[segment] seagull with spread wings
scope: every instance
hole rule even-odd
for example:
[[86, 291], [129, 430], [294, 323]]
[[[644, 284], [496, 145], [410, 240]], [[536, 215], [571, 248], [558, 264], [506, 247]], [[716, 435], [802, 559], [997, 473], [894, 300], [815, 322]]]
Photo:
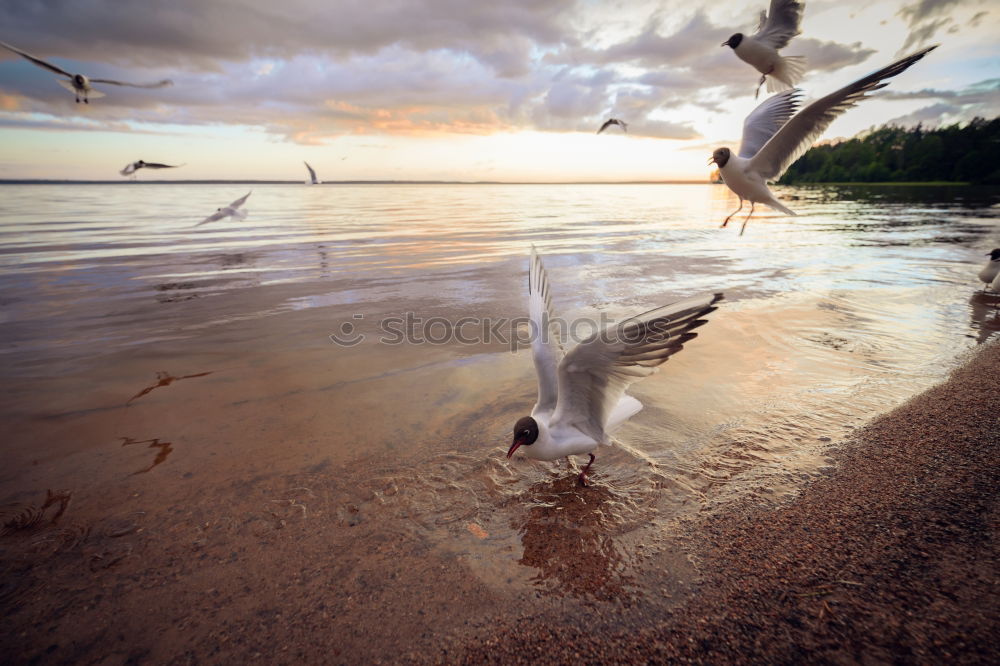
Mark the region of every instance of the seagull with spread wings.
[[252, 192], [252, 190], [247, 194], [231, 203], [231, 204], [223, 208], [218, 208], [216, 212], [206, 218], [196, 226], [200, 226], [207, 223], [217, 221], [230, 216], [236, 219], [241, 220], [246, 218], [248, 211], [238, 209], [244, 204]]
[[684, 344], [697, 336], [694, 330], [707, 322], [703, 317], [717, 309], [714, 305], [723, 298], [721, 293], [693, 297], [640, 314], [595, 333], [565, 354], [555, 331], [547, 277], [539, 255], [532, 249], [528, 276], [529, 310], [532, 332], [532, 354], [538, 380], [538, 399], [530, 415], [517, 420], [513, 430], [513, 441], [507, 453], [508, 459], [519, 449], [529, 458], [548, 461], [573, 455], [589, 455], [589, 461], [579, 476], [580, 484], [588, 485], [587, 474], [595, 458], [593, 452], [600, 444], [611, 444], [610, 433], [643, 408], [639, 401], [625, 392], [630, 384], [655, 372], [658, 366], [683, 348]]
[[865, 98], [867, 94], [888, 85], [884, 80], [900, 74], [936, 47], [936, 44], [903, 58], [824, 97], [813, 102], [797, 113], [799, 91], [794, 89], [777, 94], [761, 103], [745, 120], [742, 140], [738, 156], [727, 147], [716, 149], [708, 162], [716, 164], [726, 185], [740, 198], [740, 207], [724, 220], [723, 227], [742, 209], [745, 200], [751, 201], [751, 210], [741, 228], [741, 235], [754, 211], [755, 203], [761, 203], [789, 215], [796, 214], [776, 200], [766, 183], [779, 179], [796, 160], [802, 156], [836, 118]]
[[123, 176], [134, 176], [135, 172], [143, 168], [153, 169], [176, 168], [184, 165], [172, 165], [157, 163], [145, 162], [143, 159], [127, 164], [119, 173]]
[[805, 70], [806, 62], [804, 56], [782, 56], [777, 52], [786, 46], [791, 39], [800, 33], [800, 27], [804, 5], [797, 0], [771, 0], [769, 11], [761, 11], [759, 24], [756, 32], [752, 35], [736, 33], [720, 46], [730, 46], [738, 57], [752, 66], [762, 74], [755, 93], [756, 98], [762, 85], [767, 81], [767, 92], [777, 92], [793, 87], [801, 78]]
[[597, 131], [597, 135], [602, 133], [611, 126], [614, 125], [620, 126], [623, 132], [627, 133], [627, 124], [626, 122], [616, 118], [610, 118], [605, 121]]
[[0, 41], [1, 46], [39, 66], [57, 74], [67, 77], [67, 80], [58, 79], [58, 83], [75, 94], [76, 102], [89, 103], [89, 98], [102, 98], [105, 94], [95, 89], [90, 84], [97, 83], [142, 88], [159, 88], [172, 85], [172, 81], [165, 79], [157, 82], [139, 84], [99, 78], [89, 78], [82, 74], [73, 74], [61, 68], [5, 43]]

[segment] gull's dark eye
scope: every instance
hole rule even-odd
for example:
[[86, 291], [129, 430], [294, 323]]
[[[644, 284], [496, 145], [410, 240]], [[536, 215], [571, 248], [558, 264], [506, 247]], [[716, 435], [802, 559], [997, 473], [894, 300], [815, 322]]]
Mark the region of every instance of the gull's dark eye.
[[524, 436], [530, 436], [530, 430], [526, 429], [521, 432], [521, 434]]

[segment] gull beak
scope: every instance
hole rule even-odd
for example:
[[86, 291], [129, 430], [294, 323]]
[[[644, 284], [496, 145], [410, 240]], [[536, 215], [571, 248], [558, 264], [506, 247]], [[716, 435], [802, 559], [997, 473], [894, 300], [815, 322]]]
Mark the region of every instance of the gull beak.
[[506, 458], [510, 459], [516, 450], [521, 446], [522, 442], [519, 438], [515, 438], [512, 444], [507, 453]]
[[724, 42], [719, 46], [727, 46], [729, 45], [729, 41], [728, 40]]
[[710, 157], [706, 164], [706, 165], [716, 163], [715, 157], [713, 156], [711, 157]]

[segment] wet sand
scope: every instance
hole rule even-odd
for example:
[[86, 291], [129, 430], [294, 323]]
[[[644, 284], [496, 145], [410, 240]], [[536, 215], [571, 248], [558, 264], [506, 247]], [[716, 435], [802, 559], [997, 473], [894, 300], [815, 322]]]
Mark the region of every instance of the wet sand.
[[812, 482], [795, 501], [775, 507], [743, 500], [705, 519], [688, 521], [689, 548], [701, 579], [686, 603], [638, 631], [595, 632], [583, 623], [578, 630], [537, 623], [531, 617], [507, 618], [492, 631], [479, 636], [461, 655], [464, 663], [636, 663], [640, 662], [727, 663], [994, 663], [1000, 662], [1000, 587], [998, 525], [1000, 514], [998, 454], [1000, 450], [1000, 344], [988, 345], [946, 382], [871, 423], [835, 453], [836, 468], [828, 477]]

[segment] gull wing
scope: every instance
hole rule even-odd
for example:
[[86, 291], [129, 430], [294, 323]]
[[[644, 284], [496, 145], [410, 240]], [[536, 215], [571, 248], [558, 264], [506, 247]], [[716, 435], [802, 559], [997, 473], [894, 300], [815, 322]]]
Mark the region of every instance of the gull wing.
[[549, 427], [573, 426], [600, 442], [607, 441], [606, 429], [609, 418], [630, 384], [655, 372], [657, 366], [682, 349], [683, 344], [697, 336], [694, 330], [707, 322], [703, 317], [717, 309], [714, 305], [723, 298], [721, 293], [690, 298], [652, 310], [596, 333], [566, 354], [558, 368], [558, 402]]
[[194, 226], [200, 226], [207, 223], [217, 221], [233, 213], [228, 207], [224, 209], [221, 209], [215, 213], [207, 217], [201, 222]]
[[627, 124], [619, 119], [611, 118], [604, 122], [601, 126], [597, 132], [597, 134], [600, 134], [606, 129], [612, 125], [617, 125], [621, 127], [623, 131], [627, 133]]
[[305, 166], [306, 166], [308, 171], [309, 171], [311, 181], [314, 183], [318, 180], [317, 179], [316, 173], [312, 167], [306, 162], [304, 162]]
[[934, 45], [903, 58], [810, 104], [785, 123], [752, 158], [748, 168], [759, 173], [767, 180], [778, 179], [812, 144], [826, 129], [832, 121], [866, 97], [868, 93], [889, 85], [882, 80], [900, 74], [938, 46]]
[[751, 38], [778, 50], [784, 48], [792, 38], [800, 33], [800, 27], [804, 5], [797, 0], [771, 0], [769, 10], [766, 14], [762, 11], [757, 32]]
[[232, 202], [228, 207], [235, 210], [244, 204], [252, 192], [252, 190], [242, 197]]
[[47, 62], [28, 53], [20, 50], [10, 45], [0, 41], [0, 45], [9, 50], [21, 56], [35, 64], [48, 70], [58, 74], [72, 78], [72, 74], [62, 69], [57, 66]]
[[146, 168], [156, 169], [171, 168], [176, 168], [183, 165], [170, 165], [166, 164], [158, 163], [145, 162], [143, 166]]
[[90, 79], [90, 83], [97, 83], [110, 84], [114, 85], [149, 89], [158, 88], [174, 85], [171, 79], [165, 79], [157, 82], [147, 83], [135, 83], [123, 82], [115, 80], [95, 78]]
[[528, 304], [532, 338], [531, 342], [533, 359], [538, 379], [538, 399], [533, 412], [554, 411], [557, 403], [558, 380], [557, 369], [564, 355], [558, 332], [553, 326], [554, 316], [552, 310], [551, 297], [546, 273], [540, 257], [533, 246], [529, 262], [528, 284], [529, 298]]
[[790, 89], [777, 94], [769, 98], [762, 103], [745, 119], [742, 139], [738, 156], [745, 158], [752, 158], [794, 114], [798, 107], [801, 97], [801, 92], [797, 89]]

